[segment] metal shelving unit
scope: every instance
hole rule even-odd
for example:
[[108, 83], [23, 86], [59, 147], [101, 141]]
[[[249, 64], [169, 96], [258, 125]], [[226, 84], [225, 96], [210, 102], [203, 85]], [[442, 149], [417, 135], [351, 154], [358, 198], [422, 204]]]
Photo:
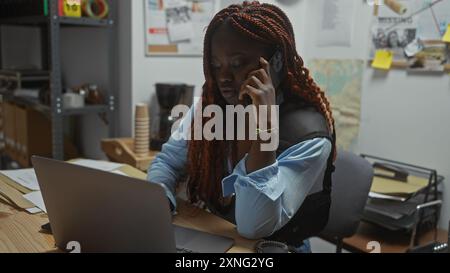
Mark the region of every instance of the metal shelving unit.
[[[64, 26], [65, 25], [81, 26], [94, 27], [107, 27], [113, 24], [113, 20], [107, 19], [101, 19], [103, 20], [88, 18], [81, 18], [65, 17], [57, 16], [60, 24]], [[46, 16], [42, 15], [43, 16], [28, 16], [20, 17], [4, 18], [0, 18], [0, 24], [4, 25], [8, 25], [41, 26], [47, 25], [50, 16]]]
[[[47, 59], [48, 63], [43, 63], [44, 70], [50, 70], [51, 106], [44, 105], [39, 102], [40, 101], [7, 95], [3, 95], [4, 101], [11, 101], [28, 106], [45, 114], [50, 118], [52, 127], [52, 150], [53, 158], [60, 160], [64, 160], [64, 146], [63, 119], [68, 116], [83, 115], [95, 113], [107, 113], [110, 138], [115, 136], [115, 125], [114, 118], [116, 91], [115, 63], [116, 41], [114, 26], [115, 26], [114, 18], [117, 18], [116, 9], [116, 1], [113, 0], [109, 1], [110, 11], [109, 18], [100, 20], [89, 18], [81, 18], [63, 17], [58, 15], [58, 0], [49, 0], [49, 7], [48, 16], [31, 16], [7, 18], [0, 18], [0, 25], [10, 25], [37, 26], [41, 28], [41, 34], [46, 35], [49, 39], [43, 39], [43, 60]], [[106, 105], [88, 105], [82, 108], [74, 109], [63, 109], [62, 104], [61, 38], [60, 32], [63, 27], [73, 27], [104, 28], [108, 33], [108, 65], [109, 69], [108, 74], [109, 90], [105, 90], [104, 96], [106, 99]], [[0, 47], [0, 66], [2, 58], [2, 51]]]

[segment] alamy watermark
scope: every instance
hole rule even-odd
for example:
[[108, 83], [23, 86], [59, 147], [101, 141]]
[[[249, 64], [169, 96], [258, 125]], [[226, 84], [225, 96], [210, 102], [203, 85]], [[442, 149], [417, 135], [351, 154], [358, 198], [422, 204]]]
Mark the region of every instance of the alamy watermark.
[[366, 249], [370, 251], [369, 253], [381, 253], [381, 246], [380, 242], [376, 241], [371, 241], [367, 243]]
[[[181, 117], [172, 125], [172, 137], [176, 140], [206, 140], [210, 141], [215, 140], [262, 140], [260, 147], [261, 151], [276, 151], [279, 145], [279, 136], [278, 132], [279, 116], [279, 105], [262, 105], [258, 106], [252, 105], [245, 106], [241, 105], [226, 105], [225, 110], [218, 105], [212, 104], [203, 108], [197, 107], [191, 112], [190, 107], [186, 105], [177, 105], [172, 110], [170, 115], [174, 118]], [[210, 118], [204, 125], [203, 118]], [[185, 124], [180, 133], [180, 125]], [[193, 123], [194, 130], [190, 130]]]
[[66, 250], [70, 252], [68, 253], [74, 253], [78, 254], [81, 253], [81, 244], [77, 241], [69, 241], [66, 246]]

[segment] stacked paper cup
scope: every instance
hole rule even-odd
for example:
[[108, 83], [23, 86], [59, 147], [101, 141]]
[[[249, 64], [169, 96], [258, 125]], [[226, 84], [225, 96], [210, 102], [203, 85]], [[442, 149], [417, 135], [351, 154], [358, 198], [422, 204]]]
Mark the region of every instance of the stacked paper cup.
[[139, 157], [143, 157], [148, 155], [149, 149], [149, 119], [148, 108], [146, 104], [139, 104], [136, 106], [135, 121], [135, 135], [134, 148], [135, 154]]

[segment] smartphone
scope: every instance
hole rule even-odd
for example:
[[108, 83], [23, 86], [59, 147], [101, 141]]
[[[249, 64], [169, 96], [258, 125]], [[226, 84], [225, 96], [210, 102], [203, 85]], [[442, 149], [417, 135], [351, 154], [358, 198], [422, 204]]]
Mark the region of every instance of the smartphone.
[[283, 55], [281, 51], [277, 50], [274, 55], [273, 55], [269, 61], [270, 69], [270, 73], [272, 81], [272, 83], [275, 89], [279, 87], [281, 80], [281, 76], [283, 69]]
[[[276, 90], [279, 86], [281, 81], [281, 76], [283, 69], [283, 55], [281, 51], [279, 50], [278, 49], [270, 59], [269, 61], [270, 69], [270, 74], [272, 81], [273, 86]], [[248, 105], [252, 104], [252, 101], [249, 95], [244, 95], [244, 105]]]

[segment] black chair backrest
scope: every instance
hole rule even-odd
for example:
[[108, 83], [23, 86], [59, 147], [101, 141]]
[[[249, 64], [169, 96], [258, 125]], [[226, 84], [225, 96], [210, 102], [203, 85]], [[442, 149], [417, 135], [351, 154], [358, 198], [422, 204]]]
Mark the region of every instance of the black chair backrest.
[[345, 238], [350, 237], [356, 233], [368, 196], [372, 184], [373, 174], [373, 169], [371, 164], [365, 159], [357, 155], [347, 151], [339, 150], [335, 164], [336, 169], [332, 176], [333, 180], [330, 215], [328, 223], [321, 235], [326, 238]]

